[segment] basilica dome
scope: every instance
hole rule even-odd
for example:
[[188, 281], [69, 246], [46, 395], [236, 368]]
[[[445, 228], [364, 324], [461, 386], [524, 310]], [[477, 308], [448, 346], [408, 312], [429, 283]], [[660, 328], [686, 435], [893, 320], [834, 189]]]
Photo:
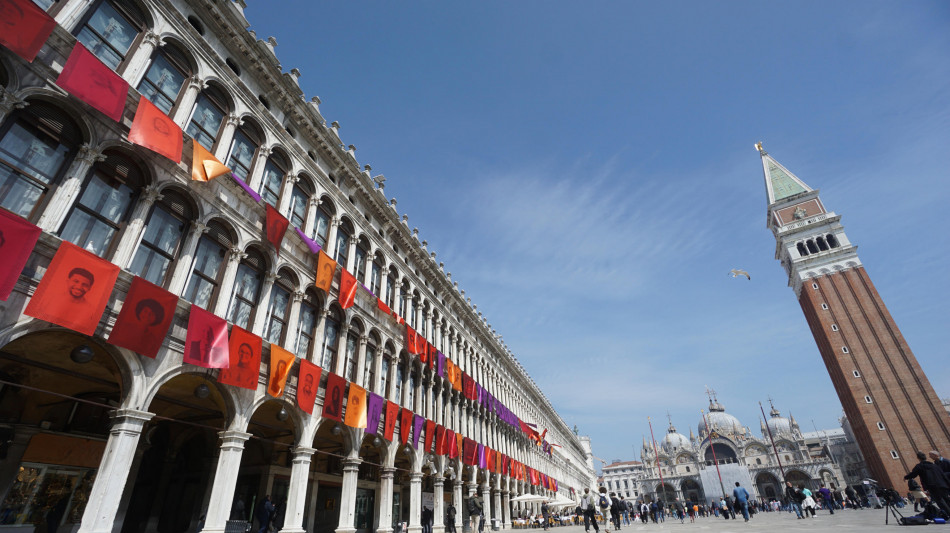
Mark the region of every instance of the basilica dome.
[[685, 436], [676, 432], [675, 428], [671, 425], [666, 436], [664, 438], [661, 444], [662, 449], [667, 453], [672, 454], [676, 452], [690, 447], [691, 445], [689, 439]]
[[773, 436], [786, 435], [793, 435], [793, 424], [791, 420], [781, 416], [780, 412], [773, 406], [770, 412], [770, 417], [767, 422], [768, 428], [771, 432]]
[[[739, 420], [732, 415], [725, 412], [724, 408], [718, 401], [714, 399], [710, 401], [709, 411], [705, 416], [709, 423], [712, 429], [721, 434], [729, 435], [743, 430], [743, 426]], [[701, 418], [698, 425], [698, 431], [701, 437], [705, 438], [708, 434], [705, 421]]]

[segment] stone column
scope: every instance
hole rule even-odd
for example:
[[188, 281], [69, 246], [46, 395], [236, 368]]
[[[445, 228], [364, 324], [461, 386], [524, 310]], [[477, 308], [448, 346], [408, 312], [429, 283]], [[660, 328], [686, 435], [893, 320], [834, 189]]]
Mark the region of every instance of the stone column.
[[463, 514], [462, 509], [463, 502], [462, 493], [462, 472], [456, 472], [456, 478], [453, 482], [453, 501], [457, 512], [456, 513], [455, 524], [457, 533], [463, 533], [464, 528], [462, 518]]
[[324, 251], [332, 258], [336, 258], [336, 239], [339, 226], [342, 220], [338, 217], [336, 217], [331, 221], [326, 244]]
[[500, 479], [496, 478], [496, 487], [493, 491], [493, 518], [499, 522], [499, 524], [503, 524], [503, 516], [501, 504], [501, 500]]
[[29, 105], [26, 101], [18, 97], [4, 88], [0, 86], [0, 122], [3, 122], [9, 114], [15, 110], [22, 109]]
[[[221, 443], [214, 477], [212, 490], [208, 505], [205, 524], [202, 533], [223, 532], [231, 511], [238, 474], [245, 444], [252, 434], [239, 431], [229, 430], [219, 432]], [[250, 505], [251, 501], [244, 504]]]
[[66, 2], [62, 9], [57, 14], [55, 18], [56, 22], [72, 33], [76, 33], [73, 26], [76, 25], [82, 14], [84, 14], [88, 6], [94, 2], [91, 0], [76, 0], [72, 2]]
[[19, 472], [20, 462], [32, 437], [39, 431], [39, 428], [34, 426], [15, 426], [13, 436], [8, 446], [4, 460], [0, 464], [0, 501], [5, 500], [7, 494], [14, 483]]
[[335, 533], [355, 533], [355, 504], [357, 489], [358, 470], [362, 460], [358, 458], [350, 458], [344, 459], [343, 478], [341, 494], [339, 523]]
[[347, 339], [348, 335], [349, 325], [345, 323], [341, 323], [340, 325], [337, 352], [337, 360], [331, 363], [333, 366], [333, 372], [340, 376], [345, 377], [349, 382], [349, 377], [345, 376], [346, 361], [347, 357], [346, 348]]
[[307, 494], [307, 485], [312, 455], [317, 450], [307, 447], [296, 447], [293, 451], [293, 460], [284, 525], [280, 533], [305, 533], [303, 526], [303, 517]]
[[320, 204], [320, 198], [311, 198], [308, 203], [308, 206], [304, 228], [300, 228], [307, 236], [312, 238], [314, 235], [318, 208]]
[[423, 473], [419, 472], [412, 472], [410, 475], [410, 505], [408, 526], [407, 530], [411, 533], [416, 533], [421, 532], [422, 528], [421, 523], [421, 490]]
[[503, 507], [504, 529], [512, 529], [511, 513], [510, 498], [510, 493], [506, 490], [503, 494], [502, 498], [503, 502], [502, 509]]
[[395, 468], [391, 467], [382, 467], [380, 477], [379, 496], [379, 523], [375, 533], [390, 533], [393, 531], [392, 524], [393, 519], [392, 514], [393, 483]]
[[[367, 345], [369, 337], [365, 333], [359, 337], [356, 359], [355, 377], [352, 381], [361, 386], [363, 385], [365, 370], [365, 362]], [[374, 384], [369, 384], [367, 388], [371, 389]]]
[[111, 533], [118, 509], [143, 427], [155, 414], [147, 412], [130, 409], [118, 409], [113, 414], [113, 424], [81, 522], [79, 533]]
[[263, 147], [259, 147], [248, 176], [248, 181], [247, 183], [252, 190], [256, 191], [260, 191], [264, 170], [264, 168], [268, 158], [272, 151], [270, 148]]
[[491, 489], [488, 481], [487, 480], [481, 485], [482, 492], [482, 496], [484, 503], [484, 507], [483, 511], [486, 522], [486, 528], [490, 527], [493, 516], [492, 509], [492, 498]]
[[148, 29], [144, 35], [138, 47], [133, 51], [133, 55], [121, 76], [133, 87], [138, 87], [151, 60], [154, 50], [165, 45], [160, 35]]
[[[475, 481], [471, 481], [466, 485], [467, 493], [467, 498], [470, 499], [474, 498], [476, 496], [478, 485]], [[477, 476], [477, 470], [473, 467], [471, 467], [472, 472], [471, 477], [474, 478]], [[473, 533], [477, 530], [477, 523], [474, 530], [470, 528], [470, 532]], [[471, 525], [471, 516], [469, 516], [468, 525]], [[461, 478], [461, 474], [459, 477]], [[484, 514], [484, 507], [483, 512]]]
[[144, 189], [140, 199], [132, 213], [129, 224], [122, 231], [119, 242], [113, 255], [112, 262], [120, 267], [127, 268], [130, 264], [137, 246], [140, 242], [147, 220], [149, 212], [156, 201], [160, 201], [163, 197], [153, 184]]
[[209, 228], [206, 224], [199, 222], [193, 223], [188, 235], [182, 247], [182, 252], [176, 263], [168, 289], [172, 294], [181, 295], [185, 289], [189, 276], [193, 269], [196, 251], [200, 237], [207, 232]]
[[444, 507], [444, 477], [438, 474], [433, 479], [433, 533], [444, 533], [445, 528], [444, 523], [444, 518], [445, 514]]
[[284, 335], [284, 345], [288, 347], [291, 351], [296, 351], [296, 331], [298, 327], [301, 304], [303, 298], [305, 294], [302, 290], [295, 290], [292, 295], [289, 314]]
[[186, 129], [186, 124], [193, 110], [199, 94], [206, 86], [206, 82], [196, 76], [192, 76], [185, 81], [185, 92], [181, 97], [177, 108], [174, 113], [173, 121], [177, 124], [184, 130]]
[[224, 117], [222, 132], [219, 137], [220, 141], [215, 151], [214, 156], [221, 162], [225, 164], [227, 163], [228, 150], [230, 149], [236, 128], [243, 124], [243, 119], [233, 112]]
[[[346, 269], [350, 272], [353, 273], [357, 272], [356, 265], [356, 248], [358, 240], [355, 235], [348, 240], [347, 245], [348, 249]], [[357, 281], [363, 281], [362, 279]]]
[[77, 198], [83, 181], [94, 163], [105, 160], [105, 156], [86, 143], [80, 147], [78, 152], [65, 174], [66, 178], [62, 184], [56, 188], [37, 224], [43, 230], [54, 234], [62, 224]]
[[262, 338], [265, 334], [264, 329], [266, 326], [271, 297], [272, 287], [278, 275], [274, 272], [268, 272], [265, 276], [260, 295], [254, 311], [252, 332]]
[[218, 293], [213, 312], [217, 315], [221, 317], [227, 318], [229, 304], [231, 295], [234, 291], [234, 286], [237, 269], [241, 260], [248, 256], [237, 247], [231, 248], [229, 257]]
[[288, 211], [292, 198], [292, 194], [293, 186], [299, 181], [299, 177], [292, 174], [293, 173], [289, 173], [284, 176], [282, 185], [280, 191], [280, 196], [276, 207], [278, 211], [289, 219], [290, 217]]

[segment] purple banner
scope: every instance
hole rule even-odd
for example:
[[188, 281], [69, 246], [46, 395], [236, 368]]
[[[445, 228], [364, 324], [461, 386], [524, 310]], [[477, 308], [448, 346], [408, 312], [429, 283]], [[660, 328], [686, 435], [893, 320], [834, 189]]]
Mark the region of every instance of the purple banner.
[[478, 467], [481, 468], [487, 468], [487, 462], [484, 445], [478, 443], [477, 447]]
[[295, 227], [295, 230], [298, 235], [308, 247], [312, 254], [317, 254], [321, 250], [321, 246], [307, 236], [299, 227]]
[[252, 189], [241, 179], [232, 172], [231, 175], [235, 182], [248, 194], [258, 202], [262, 202], [262, 197], [256, 192]]
[[437, 375], [440, 377], [444, 377], [445, 373], [445, 367], [446, 357], [442, 352], [437, 352]]
[[413, 423], [413, 432], [412, 439], [414, 448], [418, 449], [423, 426], [425, 419], [421, 416], [417, 414], [414, 414]]
[[375, 435], [377, 432], [383, 407], [385, 403], [385, 399], [377, 394], [370, 392], [367, 404], [367, 425], [365, 433]]

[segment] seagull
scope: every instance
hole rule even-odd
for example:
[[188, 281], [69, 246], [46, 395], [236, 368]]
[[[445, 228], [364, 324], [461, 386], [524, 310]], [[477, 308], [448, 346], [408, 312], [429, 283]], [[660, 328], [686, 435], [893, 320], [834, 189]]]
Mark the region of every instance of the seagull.
[[744, 270], [738, 269], [733, 269], [730, 271], [730, 275], [734, 278], [738, 277], [739, 276], [744, 276], [748, 279], [751, 280], [751, 278], [748, 272]]

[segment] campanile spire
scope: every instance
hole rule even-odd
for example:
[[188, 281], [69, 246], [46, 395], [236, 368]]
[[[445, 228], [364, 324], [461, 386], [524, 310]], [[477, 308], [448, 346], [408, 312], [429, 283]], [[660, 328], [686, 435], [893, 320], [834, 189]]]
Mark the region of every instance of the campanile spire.
[[916, 451], [950, 450], [950, 420], [934, 390], [866, 272], [855, 247], [846, 237], [839, 215], [826, 209], [817, 190], [812, 189], [773, 158], [757, 142], [756, 147], [761, 157], [768, 198], [767, 225], [777, 240], [775, 255], [789, 276], [789, 286], [793, 288], [872, 475], [882, 486], [899, 489], [904, 486], [903, 475], [916, 465]]

